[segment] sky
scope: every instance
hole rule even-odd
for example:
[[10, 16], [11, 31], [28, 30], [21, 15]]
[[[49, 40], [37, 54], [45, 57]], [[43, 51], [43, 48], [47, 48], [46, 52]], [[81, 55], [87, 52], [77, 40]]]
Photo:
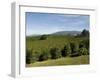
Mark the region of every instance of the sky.
[[83, 31], [81, 30], [85, 29], [89, 30], [89, 15], [82, 15], [76, 14], [78, 15], [74, 14], [66, 14], [50, 13], [38, 13], [30, 12], [26, 12], [25, 17], [26, 15], [25, 19], [26, 23], [25, 21], [26, 25], [26, 35], [36, 35], [45, 34], [49, 34], [60, 31]]

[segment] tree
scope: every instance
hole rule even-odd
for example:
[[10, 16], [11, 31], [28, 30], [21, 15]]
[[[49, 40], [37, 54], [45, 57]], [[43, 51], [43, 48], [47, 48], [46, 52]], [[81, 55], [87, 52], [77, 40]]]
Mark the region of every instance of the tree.
[[85, 39], [87, 40], [82, 40], [79, 45], [79, 48], [82, 48], [83, 47], [87, 49], [88, 51], [89, 49], [89, 39]]
[[89, 39], [85, 39], [87, 40], [82, 40], [79, 45], [79, 52], [84, 55], [85, 54], [89, 54]]
[[40, 38], [40, 40], [46, 40], [47, 39], [47, 35], [42, 35]]
[[71, 50], [70, 45], [65, 45], [63, 49], [61, 51], [63, 57], [65, 57], [69, 55], [70, 53], [71, 55]]
[[71, 51], [72, 55], [73, 53], [77, 53], [78, 51], [78, 47], [79, 49], [78, 43], [72, 42], [70, 43]]
[[32, 63], [32, 49], [27, 49], [26, 52], [26, 63], [28, 64]]
[[61, 53], [59, 49], [57, 48], [52, 48], [50, 49], [51, 59], [56, 59], [61, 57]]
[[39, 61], [42, 61], [50, 59], [50, 57], [51, 57], [49, 53], [45, 51], [43, 51], [41, 55], [39, 57]]
[[89, 36], [89, 31], [85, 29], [81, 32], [81, 36]]
[[78, 53], [79, 47], [78, 43], [72, 42], [70, 44], [71, 49], [71, 53], [70, 56], [73, 57], [80, 56], [79, 51]]
[[40, 53], [36, 51], [34, 52], [33, 50], [32, 55], [32, 60], [31, 58], [32, 61], [31, 62], [33, 63], [39, 60]]
[[87, 49], [83, 47], [84, 48], [80, 48], [79, 51], [80, 55], [88, 55], [89, 54]]
[[85, 37], [89, 36], [89, 31], [85, 29], [81, 32], [81, 33], [76, 35], [75, 37]]

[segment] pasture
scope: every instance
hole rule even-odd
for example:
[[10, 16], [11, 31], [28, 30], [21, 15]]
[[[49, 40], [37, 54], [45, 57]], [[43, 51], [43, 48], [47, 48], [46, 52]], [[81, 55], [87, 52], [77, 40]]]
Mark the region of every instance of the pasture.
[[[80, 44], [81, 41], [89, 39], [89, 37], [77, 37], [64, 35], [62, 36], [58, 35], [60, 36], [56, 35], [47, 35], [47, 38], [43, 40], [40, 40], [40, 37], [42, 36], [30, 36], [26, 37], [26, 50], [29, 49], [33, 50], [32, 51], [31, 55], [32, 54], [33, 55], [37, 53], [42, 54], [43, 51], [47, 52], [45, 53], [50, 53], [50, 49], [53, 48], [58, 48], [60, 50], [66, 45], [67, 45], [72, 42], [78, 44]], [[26, 64], [26, 67], [30, 67], [43, 66], [51, 66], [66, 65], [76, 65], [85, 64], [89, 64], [89, 55], [79, 55], [81, 56], [69, 57], [70, 56], [63, 57], [56, 59], [49, 59], [49, 58], [45, 60], [41, 61], [37, 60], [36, 62], [31, 62], [30, 64]]]
[[84, 55], [80, 56], [71, 58], [73, 57], [67, 57], [54, 60], [49, 60], [41, 62], [31, 63], [33, 64], [27, 64], [26, 67], [36, 67], [39, 66], [37, 67], [42, 66], [59, 66], [68, 65], [66, 66], [71, 65], [82, 65], [83, 64], [84, 65], [89, 64], [89, 56], [87, 55], [82, 56]]
[[47, 51], [51, 48], [55, 47], [59, 48], [59, 49], [64, 47], [64, 45], [71, 43], [69, 42], [74, 42], [78, 44], [80, 41], [88, 39], [87, 37], [77, 38], [76, 38], [72, 36], [48, 36], [46, 40], [39, 40], [40, 36], [34, 36], [36, 37], [32, 36], [34, 37], [27, 37], [26, 40], [26, 48], [29, 49], [33, 49], [33, 52], [38, 51], [39, 52], [47, 50], [45, 51]]

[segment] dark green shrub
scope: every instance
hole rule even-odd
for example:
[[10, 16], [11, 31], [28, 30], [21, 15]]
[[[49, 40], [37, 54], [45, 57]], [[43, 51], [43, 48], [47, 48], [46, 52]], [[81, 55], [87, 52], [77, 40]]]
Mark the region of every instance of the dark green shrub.
[[87, 49], [83, 47], [84, 48], [80, 48], [79, 51], [79, 53], [82, 55], [88, 55], [89, 53]]
[[70, 43], [71, 53], [72, 54], [77, 53], [79, 48], [79, 47], [78, 43], [72, 42]]
[[57, 48], [52, 48], [50, 49], [51, 59], [56, 59], [61, 57], [61, 53], [59, 49]]
[[47, 39], [47, 35], [42, 35], [40, 38], [40, 40], [46, 40]]
[[85, 29], [81, 32], [81, 33], [75, 36], [76, 37], [89, 37], [89, 31]]
[[89, 39], [87, 39], [83, 41], [85, 45], [85, 48], [89, 50]]
[[81, 32], [81, 36], [85, 37], [83, 36], [89, 36], [89, 31], [85, 29]]
[[31, 58], [32, 61], [31, 62], [33, 63], [39, 60], [40, 53], [38, 52], [32, 52], [32, 60]]
[[33, 63], [39, 60], [39, 58], [40, 54], [37, 52], [33, 52], [32, 49], [27, 49], [26, 52], [26, 63], [28, 64]]
[[70, 43], [71, 51], [70, 57], [73, 57], [80, 56], [79, 51], [78, 53], [79, 48], [79, 44], [74, 42], [72, 42]]
[[79, 49], [80, 48], [84, 47], [89, 50], [89, 39], [85, 39], [87, 40], [82, 40], [79, 45]]
[[65, 45], [63, 49], [61, 51], [63, 57], [65, 57], [71, 54], [71, 50], [70, 45]]
[[40, 54], [39, 59], [39, 61], [42, 61], [50, 59], [50, 57], [51, 57], [49, 53], [45, 51], [44, 51]]
[[79, 48], [85, 47], [85, 45], [82, 40], [79, 44]]
[[27, 49], [26, 52], [26, 64], [28, 64], [32, 63], [32, 49]]

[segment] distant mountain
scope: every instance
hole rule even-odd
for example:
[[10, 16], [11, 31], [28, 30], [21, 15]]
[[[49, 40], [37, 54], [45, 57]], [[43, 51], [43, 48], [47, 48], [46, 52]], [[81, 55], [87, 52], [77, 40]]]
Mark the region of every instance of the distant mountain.
[[32, 37], [33, 36], [34, 37], [44, 35], [56, 35], [54, 36], [65, 35], [76, 36], [76, 35], [81, 33], [81, 31], [57, 31], [59, 32], [55, 32], [50, 34], [39, 34], [27, 35], [27, 37]]
[[76, 36], [76, 35], [81, 33], [81, 31], [60, 31], [50, 34], [53, 35], [67, 35]]
[[41, 36], [40, 34], [33, 34], [29, 35], [25, 35], [28, 37], [32, 37]]

